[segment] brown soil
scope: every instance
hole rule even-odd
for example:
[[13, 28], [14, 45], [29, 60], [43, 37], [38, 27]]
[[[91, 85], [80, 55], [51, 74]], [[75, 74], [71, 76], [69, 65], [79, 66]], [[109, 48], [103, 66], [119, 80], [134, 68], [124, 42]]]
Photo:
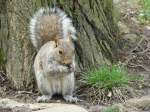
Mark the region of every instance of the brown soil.
[[20, 102], [31, 102], [31, 103], [36, 101], [34, 100], [38, 94], [36, 93], [29, 92], [23, 91], [18, 92], [20, 91], [16, 91], [16, 89], [11, 86], [11, 83], [8, 79], [5, 73], [1, 72], [0, 73], [0, 97], [3, 98], [7, 98], [14, 99]]
[[0, 108], [0, 112], [13, 112], [12, 109], [6, 108]]

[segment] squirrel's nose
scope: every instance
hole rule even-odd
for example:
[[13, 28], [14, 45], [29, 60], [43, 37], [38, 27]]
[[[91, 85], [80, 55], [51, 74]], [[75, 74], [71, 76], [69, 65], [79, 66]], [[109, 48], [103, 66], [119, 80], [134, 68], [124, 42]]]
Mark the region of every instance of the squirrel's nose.
[[64, 64], [68, 66], [69, 65], [70, 65], [72, 61], [71, 60], [68, 60], [64, 61]]

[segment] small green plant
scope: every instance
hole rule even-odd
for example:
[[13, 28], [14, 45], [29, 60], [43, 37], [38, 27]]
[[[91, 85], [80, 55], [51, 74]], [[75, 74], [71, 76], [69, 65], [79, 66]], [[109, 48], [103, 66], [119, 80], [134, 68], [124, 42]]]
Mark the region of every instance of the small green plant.
[[140, 3], [142, 6], [142, 10], [140, 11], [139, 18], [142, 23], [146, 23], [145, 22], [150, 20], [150, 0], [141, 0]]
[[129, 79], [126, 72], [120, 67], [118, 65], [114, 65], [111, 67], [104, 65], [106, 66], [103, 66], [100, 68], [96, 70], [90, 71], [87, 75], [86, 74], [84, 79], [87, 84], [94, 87], [103, 88], [111, 90], [114, 87], [119, 87], [127, 85], [129, 81]]
[[[133, 82], [137, 81], [142, 79], [134, 76], [135, 75], [130, 75], [126, 72], [124, 68], [119, 65], [114, 65], [110, 66], [106, 65], [103, 66], [102, 66], [98, 69], [93, 70], [87, 73], [82, 76], [82, 80], [81, 81], [83, 86], [86, 91], [87, 99], [88, 101], [94, 104], [111, 104], [114, 102], [123, 102], [131, 96], [133, 95], [132, 87], [130, 87]], [[117, 111], [113, 111], [109, 110], [105, 112], [119, 112]]]
[[108, 108], [103, 112], [120, 112], [119, 107], [117, 106], [112, 106]]

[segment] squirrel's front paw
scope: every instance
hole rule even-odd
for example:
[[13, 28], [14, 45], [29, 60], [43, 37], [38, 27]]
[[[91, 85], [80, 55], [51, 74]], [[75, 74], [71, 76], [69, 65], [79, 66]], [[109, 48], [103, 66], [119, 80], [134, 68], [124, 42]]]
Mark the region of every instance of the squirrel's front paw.
[[60, 72], [65, 72], [65, 73], [69, 72], [69, 68], [66, 66], [61, 66], [60, 68]]
[[39, 97], [35, 100], [38, 102], [49, 102], [51, 98], [51, 96], [44, 95], [42, 96], [37, 96]]

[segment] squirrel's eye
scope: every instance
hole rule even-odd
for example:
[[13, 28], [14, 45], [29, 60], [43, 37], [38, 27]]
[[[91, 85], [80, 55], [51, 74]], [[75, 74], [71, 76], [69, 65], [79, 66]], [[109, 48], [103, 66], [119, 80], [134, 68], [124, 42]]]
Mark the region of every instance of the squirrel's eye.
[[59, 54], [62, 54], [64, 52], [61, 50], [59, 50]]

